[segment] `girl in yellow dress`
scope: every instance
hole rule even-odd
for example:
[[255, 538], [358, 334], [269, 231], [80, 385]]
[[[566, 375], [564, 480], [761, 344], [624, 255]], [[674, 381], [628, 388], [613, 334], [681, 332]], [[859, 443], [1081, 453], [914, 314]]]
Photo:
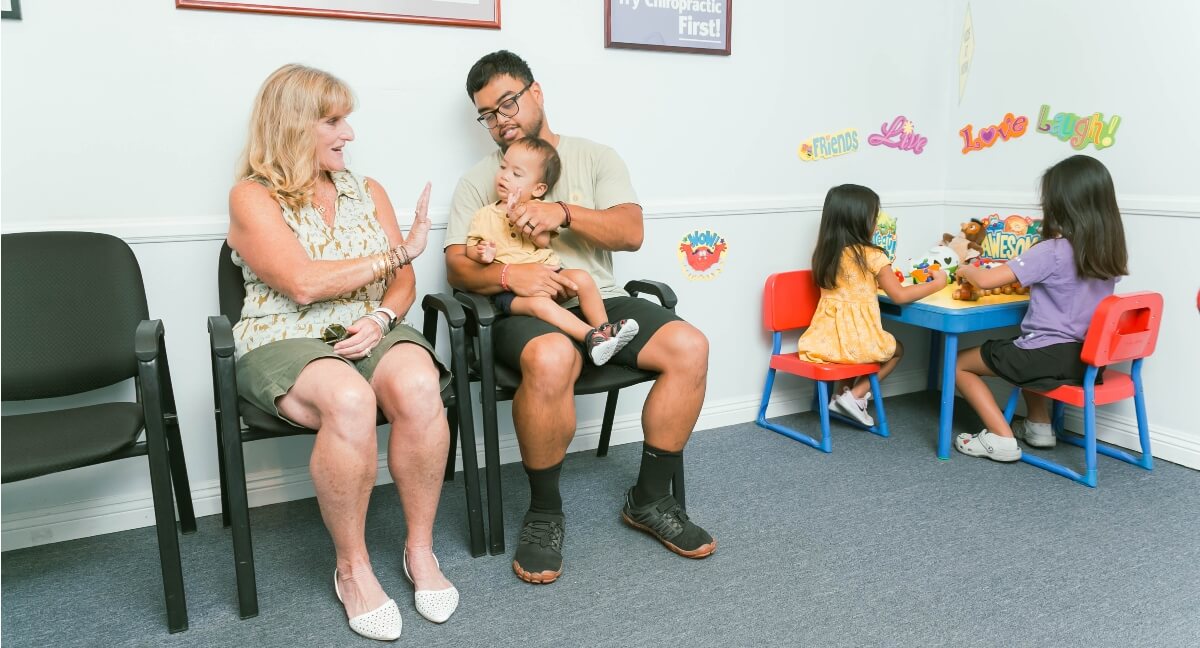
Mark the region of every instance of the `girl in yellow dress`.
[[[936, 292], [947, 284], [946, 273], [934, 270], [932, 282], [904, 286], [896, 276], [884, 251], [870, 242], [880, 207], [879, 195], [867, 187], [845, 184], [831, 188], [825, 198], [816, 246], [812, 260], [813, 276], [822, 293], [810, 325], [798, 341], [799, 359], [809, 362], [853, 364], [882, 363], [877, 377], [881, 381], [894, 370], [902, 355], [902, 348], [892, 335], [882, 328], [877, 292], [881, 287], [893, 302], [903, 304], [918, 300]], [[870, 384], [867, 376], [852, 381], [838, 381], [829, 407], [870, 427], [875, 424], [867, 409]]]

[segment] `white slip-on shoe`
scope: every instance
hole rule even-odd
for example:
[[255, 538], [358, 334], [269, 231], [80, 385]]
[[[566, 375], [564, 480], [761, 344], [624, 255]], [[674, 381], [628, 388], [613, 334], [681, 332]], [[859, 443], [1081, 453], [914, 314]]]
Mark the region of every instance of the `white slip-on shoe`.
[[1014, 426], [1013, 430], [1016, 437], [1032, 447], [1041, 448], [1051, 448], [1055, 447], [1057, 441], [1051, 424], [1047, 423], [1035, 423], [1025, 419], [1020, 426]]
[[873, 427], [875, 424], [873, 417], [867, 412], [864, 405], [860, 405], [858, 399], [855, 398], [849, 388], [845, 388], [841, 394], [832, 399], [831, 404], [831, 408], [840, 413], [868, 427]]
[[998, 436], [985, 429], [976, 434], [963, 433], [958, 435], [954, 447], [960, 452], [970, 456], [983, 457], [1000, 462], [1014, 462], [1020, 460], [1022, 453], [1015, 439]]
[[[453, 586], [440, 590], [415, 590], [414, 601], [416, 609], [424, 618], [435, 623], [444, 623], [456, 610], [459, 603], [459, 591]], [[415, 585], [407, 566], [407, 548], [405, 548], [402, 565], [406, 578]], [[435, 563], [440, 567], [440, 562], [434, 554]]]
[[[356, 633], [367, 638], [383, 641], [393, 641], [401, 637], [402, 621], [397, 605], [394, 600], [389, 598], [384, 604], [371, 611], [349, 619], [349, 626]], [[335, 593], [340, 603], [342, 599], [338, 583], [337, 570], [335, 568], [334, 577]]]

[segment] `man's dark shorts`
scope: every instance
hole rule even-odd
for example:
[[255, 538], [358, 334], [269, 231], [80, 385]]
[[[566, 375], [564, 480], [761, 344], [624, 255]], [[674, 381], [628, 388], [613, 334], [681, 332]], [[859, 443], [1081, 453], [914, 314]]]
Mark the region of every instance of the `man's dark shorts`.
[[[639, 334], [625, 347], [612, 357], [609, 364], [636, 367], [637, 356], [654, 334], [663, 326], [674, 321], [683, 320], [654, 301], [633, 297], [614, 297], [603, 300], [609, 319], [613, 322], [625, 319], [635, 319], [639, 325]], [[506, 365], [519, 371], [521, 353], [528, 342], [537, 337], [550, 333], [566, 334], [550, 324], [532, 317], [514, 315], [500, 318], [494, 326], [495, 357]], [[577, 316], [581, 315], [580, 308], [568, 309]], [[583, 355], [583, 345], [576, 343], [577, 348]]]

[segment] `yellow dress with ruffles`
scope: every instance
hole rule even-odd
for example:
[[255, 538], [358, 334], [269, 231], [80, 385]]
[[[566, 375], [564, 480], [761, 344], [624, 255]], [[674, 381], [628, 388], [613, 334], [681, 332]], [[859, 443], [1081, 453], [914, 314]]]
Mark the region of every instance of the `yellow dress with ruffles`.
[[848, 247], [843, 251], [839, 266], [836, 285], [833, 289], [823, 289], [810, 325], [800, 338], [798, 344], [798, 355], [801, 360], [817, 363], [861, 364], [883, 362], [894, 356], [896, 349], [896, 339], [882, 328], [877, 291], [877, 272], [891, 263], [883, 252], [873, 247], [863, 247], [870, 274], [864, 274], [855, 262], [852, 249]]

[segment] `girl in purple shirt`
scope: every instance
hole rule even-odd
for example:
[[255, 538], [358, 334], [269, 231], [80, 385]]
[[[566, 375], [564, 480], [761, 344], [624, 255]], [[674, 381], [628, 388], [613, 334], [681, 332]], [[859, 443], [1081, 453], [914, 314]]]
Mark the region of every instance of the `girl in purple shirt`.
[[1015, 436], [982, 376], [997, 376], [1022, 388], [1028, 412], [1019, 436], [1028, 445], [1041, 448], [1054, 447], [1056, 440], [1050, 424], [1049, 399], [1037, 394], [1066, 384], [1081, 385], [1086, 366], [1079, 357], [1090, 320], [1100, 301], [1113, 293], [1117, 279], [1127, 274], [1127, 254], [1124, 233], [1111, 176], [1099, 160], [1078, 154], [1049, 167], [1041, 179], [1042, 241], [1006, 264], [989, 269], [967, 266], [959, 269], [958, 276], [983, 289], [994, 288], [1017, 281], [1030, 289], [1030, 305], [1021, 325], [1022, 335], [1008, 340], [990, 340], [979, 347], [963, 350], [957, 357], [956, 385], [987, 426], [977, 434], [959, 434], [954, 447], [964, 454], [1006, 462], [1018, 461], [1022, 455]]

